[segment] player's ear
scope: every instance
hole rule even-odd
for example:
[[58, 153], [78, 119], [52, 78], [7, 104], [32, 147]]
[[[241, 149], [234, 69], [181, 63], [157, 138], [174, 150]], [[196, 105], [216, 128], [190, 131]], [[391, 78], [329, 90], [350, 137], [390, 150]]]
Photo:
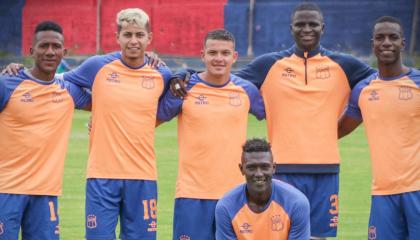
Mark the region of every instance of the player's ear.
[[242, 164], [240, 163], [238, 164], [239, 170], [240, 170], [242, 175], [244, 175], [243, 169], [242, 168]]
[[67, 48], [64, 48], [63, 51], [63, 56], [66, 56], [68, 52]]
[[29, 50], [31, 55], [33, 55], [34, 49], [31, 47]]
[[204, 63], [205, 50], [206, 49], [202, 49], [200, 53], [201, 57], [201, 59]]

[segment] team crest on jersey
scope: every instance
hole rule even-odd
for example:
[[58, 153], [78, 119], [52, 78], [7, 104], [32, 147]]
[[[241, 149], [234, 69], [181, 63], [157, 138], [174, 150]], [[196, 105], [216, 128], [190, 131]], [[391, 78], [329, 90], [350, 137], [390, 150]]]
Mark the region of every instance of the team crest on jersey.
[[284, 228], [284, 224], [282, 220], [281, 215], [275, 215], [271, 217], [272, 232], [273, 231], [282, 231]]
[[62, 93], [57, 92], [53, 92], [55, 93], [52, 93], [52, 102], [57, 103], [63, 102], [64, 100], [61, 94]]
[[31, 92], [27, 92], [23, 94], [21, 100], [21, 102], [23, 102], [27, 103], [32, 102], [34, 101], [30, 93]]
[[187, 235], [181, 235], [179, 238], [179, 240], [191, 240], [191, 238]]
[[153, 221], [147, 225], [149, 226], [147, 229], [148, 232], [156, 232], [157, 230], [157, 225], [156, 221]]
[[142, 78], [141, 82], [141, 86], [146, 89], [153, 89], [155, 87], [155, 83], [154, 78], [153, 76], [144, 76], [140, 77]]
[[242, 103], [239, 92], [232, 92], [230, 93], [229, 94], [229, 101], [230, 105], [235, 106], [241, 106], [242, 104]]
[[296, 74], [295, 74], [293, 69], [289, 67], [285, 68], [282, 74], [282, 77], [295, 78], [296, 78]]
[[90, 229], [96, 228], [97, 226], [97, 217], [95, 215], [91, 214], [87, 216], [87, 227]]
[[369, 226], [368, 233], [368, 239], [371, 240], [376, 240], [376, 235], [377, 237], [376, 232], [376, 227], [374, 226]]
[[209, 104], [209, 101], [208, 101], [206, 96], [201, 94], [202, 95], [197, 96], [199, 97], [195, 97], [196, 99], [195, 104], [200, 105], [204, 105]]
[[251, 226], [252, 227], [249, 223], [242, 223], [244, 224], [240, 225], [240, 232], [241, 234], [252, 233], [252, 232]]
[[409, 100], [413, 98], [413, 96], [412, 89], [410, 87], [406, 86], [401, 86], [399, 89], [399, 99], [402, 100]]
[[375, 90], [373, 90], [373, 92], [372, 90], [368, 99], [370, 101], [375, 101], [379, 100], [379, 96], [377, 91]]
[[114, 83], [116, 84], [120, 83], [120, 80], [116, 78], [120, 77], [119, 76], [119, 74], [115, 72], [113, 72], [109, 74], [108, 75], [106, 79], [106, 81], [110, 83]]
[[5, 232], [4, 226], [4, 223], [2, 222], [0, 222], [0, 236], [4, 234], [3, 233]]
[[329, 66], [324, 66], [320, 65], [322, 66], [317, 66], [316, 69], [316, 79], [325, 79], [330, 78], [331, 75], [330, 72]]

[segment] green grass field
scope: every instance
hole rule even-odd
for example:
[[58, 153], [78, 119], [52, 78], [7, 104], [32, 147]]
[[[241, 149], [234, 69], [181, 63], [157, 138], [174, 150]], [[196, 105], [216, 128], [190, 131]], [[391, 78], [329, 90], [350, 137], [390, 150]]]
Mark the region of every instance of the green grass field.
[[[340, 225], [337, 239], [348, 240], [367, 239], [367, 226], [370, 203], [370, 164], [366, 139], [362, 128], [340, 141], [342, 159], [340, 185]], [[88, 146], [88, 135], [86, 126], [90, 113], [77, 111], [74, 116], [73, 127], [69, 144], [65, 168], [63, 196], [59, 200], [60, 207], [59, 211], [61, 224], [61, 240], [76, 240], [84, 238], [84, 208], [85, 174]], [[177, 144], [176, 121], [172, 121], [158, 127], [155, 139], [155, 146], [158, 163], [158, 179], [159, 193], [158, 212], [159, 216], [158, 223], [158, 240], [172, 240], [172, 223], [174, 190], [177, 171]], [[265, 122], [257, 122], [254, 117], [250, 117], [248, 132], [249, 137], [266, 136]]]

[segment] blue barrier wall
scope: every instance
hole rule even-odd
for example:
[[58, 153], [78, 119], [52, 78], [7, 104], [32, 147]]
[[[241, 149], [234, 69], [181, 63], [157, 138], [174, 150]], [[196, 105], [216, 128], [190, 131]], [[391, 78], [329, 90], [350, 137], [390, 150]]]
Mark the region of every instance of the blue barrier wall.
[[0, 53], [2, 54], [21, 55], [22, 29], [22, 12], [24, 4], [24, 0], [0, 0], [0, 21], [1, 25], [0, 38]]
[[[385, 15], [390, 15], [400, 18], [403, 24], [408, 47], [410, 43], [409, 41], [415, 0], [395, 0], [391, 1], [377, 0], [355, 0], [347, 1], [335, 0], [321, 1], [315, 1], [321, 8], [324, 15], [325, 27], [325, 31], [321, 41], [322, 45], [330, 49], [348, 52], [358, 55], [369, 55], [371, 52], [370, 42], [372, 29], [374, 22], [378, 17]], [[295, 6], [302, 1], [296, 1], [256, 0], [253, 29], [254, 30], [253, 45], [254, 55], [258, 56], [264, 53], [275, 51], [287, 48], [293, 44], [293, 39], [290, 33], [290, 16]], [[237, 48], [241, 56], [246, 55], [248, 43], [247, 41], [248, 29], [248, 17], [249, 1], [243, 0], [230, 0], [225, 7], [225, 28], [232, 32], [236, 36], [237, 42]], [[417, 37], [416, 45], [416, 49], [420, 49], [419, 43], [420, 37]]]

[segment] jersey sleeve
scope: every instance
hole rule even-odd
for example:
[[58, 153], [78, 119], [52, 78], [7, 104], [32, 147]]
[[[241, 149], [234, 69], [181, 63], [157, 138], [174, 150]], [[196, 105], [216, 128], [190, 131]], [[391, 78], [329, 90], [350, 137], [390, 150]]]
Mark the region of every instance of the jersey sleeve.
[[368, 84], [370, 82], [369, 79], [365, 79], [357, 84], [353, 89], [351, 92], [349, 102], [347, 108], [345, 112], [345, 115], [358, 120], [362, 120], [362, 116], [361, 111], [359, 105], [359, 99], [361, 92]]
[[[11, 96], [16, 88], [22, 81], [22, 79], [18, 77], [11, 77], [7, 75], [0, 75], [0, 111], [1, 113], [6, 106]], [[20, 71], [19, 76], [21, 73]]]
[[289, 234], [288, 240], [295, 240], [310, 239], [310, 212], [309, 201], [302, 195], [300, 199], [296, 204], [292, 213], [291, 220], [291, 226]]
[[237, 239], [232, 226], [231, 221], [232, 220], [229, 215], [227, 210], [222, 201], [219, 201], [216, 206], [215, 214], [216, 224], [216, 240], [235, 240]]
[[249, 112], [255, 116], [258, 120], [261, 120], [265, 118], [265, 109], [263, 99], [259, 91], [256, 86], [250, 83], [247, 84], [243, 86], [243, 87], [247, 94], [250, 100], [250, 108]]
[[87, 88], [91, 90], [95, 78], [99, 70], [106, 64], [105, 59], [103, 56], [94, 56], [89, 58], [76, 68], [68, 72], [64, 73], [63, 78], [65, 80], [81, 87]]
[[162, 95], [163, 97], [169, 87], [170, 80], [172, 76], [172, 72], [171, 71], [168, 67], [164, 66], [160, 66], [157, 70], [162, 76], [164, 83], [164, 91], [163, 91]]
[[352, 89], [355, 87], [357, 83], [375, 73], [377, 71], [376, 70], [372, 68], [365, 63], [358, 59], [350, 55], [346, 54], [334, 54], [330, 56], [330, 58], [339, 64], [342, 68], [347, 76], [350, 87]]
[[91, 91], [85, 88], [80, 87], [70, 82], [65, 82], [66, 88], [72, 97], [73, 100], [75, 105], [75, 108], [79, 109], [83, 109], [90, 105], [91, 105], [92, 101], [91, 96]]
[[8, 100], [7, 93], [5, 78], [1, 75], [0, 76], [0, 112], [2, 112], [7, 103]]
[[159, 101], [157, 115], [157, 119], [161, 121], [169, 121], [174, 117], [181, 111], [183, 100], [173, 95], [171, 91], [168, 90], [161, 98]]
[[242, 69], [234, 74], [238, 76], [253, 83], [258, 89], [260, 89], [268, 73], [272, 66], [278, 59], [278, 57], [276, 57], [275, 53], [269, 53], [258, 57], [252, 61]]

